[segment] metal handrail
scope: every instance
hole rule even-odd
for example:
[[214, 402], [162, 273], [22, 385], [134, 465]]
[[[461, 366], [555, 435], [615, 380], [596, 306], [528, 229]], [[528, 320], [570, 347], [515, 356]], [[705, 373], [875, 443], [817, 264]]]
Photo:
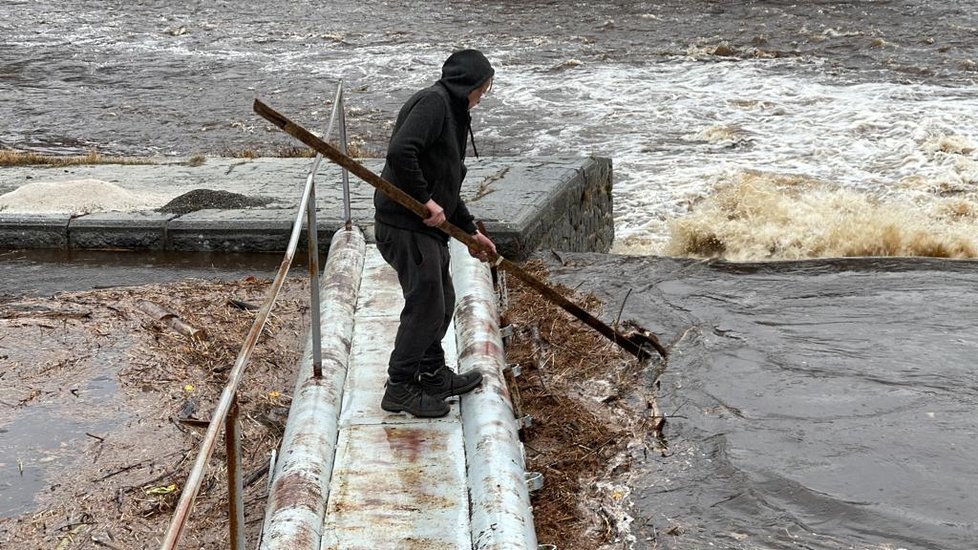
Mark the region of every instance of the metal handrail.
[[[315, 176], [323, 156], [318, 152], [308, 174], [286, 251], [276, 275], [248, 333], [232, 368], [218, 404], [214, 411], [194, 464], [188, 476], [161, 545], [161, 550], [171, 550], [176, 548], [199, 490], [207, 464], [213, 452], [221, 425], [225, 423], [230, 504], [229, 517], [231, 549], [245, 550], [241, 477], [239, 468], [240, 460], [240, 444], [237, 413], [237, 391], [258, 340], [286, 278], [293, 261], [301, 233], [304, 213], [306, 219], [309, 250], [311, 330], [313, 336], [314, 376], [321, 376], [321, 362], [318, 239], [316, 220]], [[345, 120], [343, 105], [343, 84], [341, 79], [338, 85], [332, 113], [324, 139], [328, 140], [337, 116], [341, 122], [339, 134], [342, 150], [347, 150]], [[343, 197], [346, 229], [352, 226], [348, 173], [343, 169]]]
[[[320, 305], [319, 286], [318, 235], [316, 221], [316, 207], [314, 179], [323, 158], [322, 153], [317, 153], [307, 176], [306, 186], [310, 196], [307, 208], [308, 227], [312, 228], [309, 232], [309, 246], [311, 290], [311, 303]], [[343, 104], [343, 87], [341, 79], [338, 85], [333, 107], [325, 135], [325, 140], [331, 136], [335, 121], [340, 118], [340, 145], [343, 150], [347, 150], [345, 119]], [[311, 309], [311, 326], [316, 330], [312, 330], [313, 374], [317, 378], [322, 376], [322, 363], [320, 321], [320, 313], [319, 306]], [[348, 172], [344, 169], [342, 173], [344, 217], [345, 225], [347, 231], [352, 228]]]

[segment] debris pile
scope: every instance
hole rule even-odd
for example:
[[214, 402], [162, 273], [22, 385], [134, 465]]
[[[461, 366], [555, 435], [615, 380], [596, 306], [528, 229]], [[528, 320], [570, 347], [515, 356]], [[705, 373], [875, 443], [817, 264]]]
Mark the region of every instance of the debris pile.
[[[507, 375], [517, 416], [530, 415], [533, 423], [522, 431], [527, 455], [527, 470], [544, 474], [544, 487], [532, 497], [538, 541], [562, 548], [619, 548], [632, 542], [628, 478], [631, 458], [662, 450], [661, 430], [663, 421], [655, 401], [657, 356], [651, 365], [638, 360], [516, 280], [509, 281], [509, 300], [501, 324], [511, 326], [514, 332], [507, 345], [507, 363], [519, 366], [519, 376]], [[565, 287], [556, 286], [560, 292], [596, 316], [601, 305], [593, 295], [582, 296]], [[529, 262], [523, 267], [539, 279], [548, 279], [540, 262]]]
[[[64, 293], [48, 298], [0, 299], [0, 333], [3, 337], [4, 380], [12, 383], [0, 409], [0, 425], [28, 422], [49, 409], [59, 410], [64, 424], [86, 426], [58, 441], [26, 442], [21, 447], [23, 474], [44, 480], [29, 513], [0, 519], [0, 542], [19, 548], [156, 548], [194, 461], [206, 426], [256, 312], [242, 304], [262, 303], [269, 282], [251, 277], [233, 282], [186, 281], [178, 283]], [[269, 455], [278, 446], [286, 418], [297, 365], [307, 329], [308, 287], [303, 279], [288, 280], [259, 341], [238, 393], [248, 540], [256, 540], [264, 510]], [[227, 486], [223, 445], [217, 446], [181, 544], [189, 548], [227, 548]], [[43, 458], [30, 453], [31, 449], [46, 445], [62, 451]]]
[[241, 209], [266, 206], [273, 201], [269, 198], [261, 197], [253, 197], [228, 191], [204, 189], [196, 189], [176, 197], [157, 209], [160, 213], [169, 213], [181, 215], [205, 209]]

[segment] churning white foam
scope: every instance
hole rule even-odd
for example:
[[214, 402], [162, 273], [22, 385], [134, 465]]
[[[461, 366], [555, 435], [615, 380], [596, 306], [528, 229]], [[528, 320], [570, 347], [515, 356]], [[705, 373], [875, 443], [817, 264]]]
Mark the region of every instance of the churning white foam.
[[[498, 104], [487, 103], [486, 126], [492, 128], [492, 118], [521, 113], [529, 122], [521, 139], [530, 154], [584, 153], [613, 157], [615, 166], [616, 250], [634, 253], [662, 253], [668, 242], [670, 221], [688, 215], [690, 204], [714, 193], [715, 182], [746, 171], [759, 170], [783, 176], [801, 176], [842, 188], [892, 200], [941, 201], [951, 188], [964, 200], [975, 201], [978, 96], [959, 89], [895, 83], [850, 84], [817, 82], [799, 75], [805, 71], [777, 71], [779, 61], [745, 61], [706, 63], [676, 62], [634, 67], [585, 65], [554, 75], [545, 72], [499, 75]], [[922, 207], [921, 216], [932, 210]]]
[[[659, 255], [668, 248], [674, 220], [690, 215], [690, 205], [716, 193], [715, 184], [752, 171], [818, 180], [827, 186], [867, 194], [867, 200], [912, 201], [925, 216], [950, 193], [960, 200], [975, 201], [978, 171], [978, 95], [961, 88], [887, 82], [852, 84], [826, 74], [816, 76], [810, 61], [775, 59], [711, 61], [677, 58], [635, 65], [584, 62], [572, 57], [542, 65], [520, 63], [519, 49], [533, 45], [515, 40], [490, 53], [497, 71], [492, 91], [472, 113], [479, 149], [528, 156], [600, 155], [614, 159], [616, 252]], [[306, 61], [311, 72], [327, 77], [370, 81], [372, 90], [387, 90], [394, 109], [416, 89], [429, 84], [436, 78], [445, 54], [442, 48], [424, 44], [410, 49], [384, 45], [369, 48], [370, 63], [340, 58]]]

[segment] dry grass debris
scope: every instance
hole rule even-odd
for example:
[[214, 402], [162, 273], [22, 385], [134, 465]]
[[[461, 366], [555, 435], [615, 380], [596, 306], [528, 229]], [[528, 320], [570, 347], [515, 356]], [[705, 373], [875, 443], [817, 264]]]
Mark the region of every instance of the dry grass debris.
[[37, 165], [56, 166], [63, 166], [109, 164], [140, 165], [159, 164], [159, 161], [150, 159], [115, 156], [105, 156], [93, 151], [83, 155], [60, 156], [43, 154], [33, 152], [4, 149], [0, 151], [0, 167]]
[[[533, 504], [538, 541], [566, 549], [627, 548], [633, 540], [630, 530], [628, 470], [633, 459], [661, 449], [660, 430], [664, 422], [655, 403], [655, 365], [640, 362], [541, 296], [516, 281], [509, 283], [509, 304], [503, 320], [515, 329], [507, 349], [507, 362], [520, 365], [521, 376], [509, 378], [517, 415], [531, 415], [533, 424], [523, 431], [528, 470], [544, 474], [544, 488], [534, 495]], [[595, 315], [602, 304], [592, 295], [580, 295], [565, 287], [557, 287], [559, 291]], [[546, 279], [546, 272], [541, 263], [531, 262], [523, 267], [539, 278]]]

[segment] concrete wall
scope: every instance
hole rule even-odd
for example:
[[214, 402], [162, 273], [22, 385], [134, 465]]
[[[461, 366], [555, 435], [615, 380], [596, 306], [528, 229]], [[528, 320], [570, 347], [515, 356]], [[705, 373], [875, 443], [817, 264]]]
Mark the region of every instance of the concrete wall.
[[[132, 212], [97, 212], [85, 214], [0, 211], [0, 249], [29, 248], [159, 250], [238, 252], [282, 252], [286, 247], [305, 178], [313, 159], [240, 159], [210, 158], [201, 166], [174, 163], [154, 165], [85, 165], [57, 168], [40, 166], [0, 168], [0, 189], [16, 189], [37, 181], [51, 182], [93, 180], [108, 182], [132, 193], [152, 193], [168, 200], [195, 190], [206, 189], [227, 191], [267, 201], [266, 207], [209, 209], [182, 214], [165, 214], [151, 210]], [[475, 217], [482, 221], [505, 257], [522, 261], [537, 249], [608, 252], [614, 238], [611, 159], [603, 158], [519, 158], [467, 159], [469, 173], [461, 191]], [[326, 248], [333, 233], [344, 225], [339, 168], [324, 163], [317, 176], [319, 243]], [[369, 242], [373, 234], [373, 187], [351, 177], [351, 207], [353, 223], [362, 229]], [[382, 159], [365, 159], [363, 165], [376, 173], [382, 169]]]

